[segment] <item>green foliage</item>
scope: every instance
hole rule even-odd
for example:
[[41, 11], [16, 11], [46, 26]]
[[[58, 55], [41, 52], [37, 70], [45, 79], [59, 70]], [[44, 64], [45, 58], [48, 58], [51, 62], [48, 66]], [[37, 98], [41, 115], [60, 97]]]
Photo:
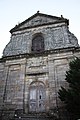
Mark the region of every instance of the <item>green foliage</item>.
[[59, 94], [59, 98], [62, 99], [60, 100], [64, 102], [65, 106], [70, 113], [75, 114], [73, 115], [77, 118], [80, 118], [80, 59], [78, 58], [75, 59], [69, 63], [69, 69], [66, 73], [66, 77], [65, 80], [69, 83], [69, 87], [70, 88], [66, 89], [62, 87], [61, 88], [58, 93]]

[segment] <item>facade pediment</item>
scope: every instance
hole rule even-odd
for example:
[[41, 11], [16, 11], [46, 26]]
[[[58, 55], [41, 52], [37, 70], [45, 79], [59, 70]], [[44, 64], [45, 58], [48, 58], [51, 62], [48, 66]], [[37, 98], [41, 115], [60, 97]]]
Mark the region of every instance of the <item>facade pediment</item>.
[[26, 20], [21, 23], [17, 25], [9, 31], [11, 32], [11, 33], [18, 30], [22, 29], [27, 28], [38, 26], [49, 24], [54, 23], [62, 22], [63, 21], [67, 22], [68, 25], [68, 20], [62, 17], [63, 16], [59, 17], [53, 16], [45, 14], [43, 14], [38, 12]]
[[38, 12], [32, 16], [18, 25], [11, 29], [11, 39], [9, 43], [6, 46], [3, 52], [3, 56], [10, 56], [15, 55], [24, 54], [28, 53], [29, 54], [42, 52], [52, 50], [65, 48], [72, 47], [78, 47], [78, 41], [76, 37], [70, 32], [69, 33], [68, 26], [68, 20], [62, 17], [63, 16], [59, 17], [43, 14]]

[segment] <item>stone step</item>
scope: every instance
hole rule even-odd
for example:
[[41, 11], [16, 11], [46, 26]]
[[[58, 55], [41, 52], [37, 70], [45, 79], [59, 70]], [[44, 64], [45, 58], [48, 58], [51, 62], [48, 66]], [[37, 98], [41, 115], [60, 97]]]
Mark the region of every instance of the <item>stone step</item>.
[[12, 119], [10, 120], [57, 120], [53, 117], [50, 117], [46, 115], [24, 115], [26, 114], [22, 115], [16, 116]]

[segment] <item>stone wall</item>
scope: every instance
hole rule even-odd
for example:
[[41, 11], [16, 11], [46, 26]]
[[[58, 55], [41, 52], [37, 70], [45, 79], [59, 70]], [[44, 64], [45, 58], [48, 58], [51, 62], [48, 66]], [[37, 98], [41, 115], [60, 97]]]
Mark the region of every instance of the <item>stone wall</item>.
[[51, 50], [63, 48], [72, 47], [78, 47], [79, 45], [78, 46], [78, 41], [76, 37], [72, 34], [69, 32], [68, 27], [69, 26], [65, 26], [67, 25], [63, 22], [64, 23], [59, 23], [51, 25], [42, 26], [26, 29], [21, 31], [17, 31], [12, 33], [10, 42], [8, 44], [5, 48], [3, 52], [3, 56], [9, 56], [23, 54], [27, 53], [31, 53], [32, 41], [34, 34], [41, 33], [42, 33], [44, 40], [45, 51], [47, 50]]
[[80, 57], [80, 51], [78, 48], [77, 50], [73, 52], [73, 50], [65, 51], [63, 52], [57, 51], [54, 53], [50, 53], [42, 55], [40, 54], [41, 55], [30, 56], [22, 58], [20, 57], [21, 58], [11, 59], [6, 59], [6, 61], [1, 63], [0, 64], [0, 110], [5, 110], [9, 112], [11, 110], [22, 110], [26, 113], [30, 112], [29, 111], [29, 90], [31, 83], [37, 81], [41, 82], [45, 85], [46, 89], [46, 112], [48, 112], [53, 109], [54, 110], [62, 106], [62, 104], [58, 97], [58, 90], [59, 90], [61, 86], [68, 87], [68, 85], [65, 81], [65, 74], [69, 67], [68, 65], [71, 60], [76, 56], [76, 57]]
[[[15, 111], [29, 113], [30, 88], [33, 83], [39, 84], [39, 83], [44, 86], [44, 89], [45, 97], [43, 101], [44, 104], [38, 104], [43, 106], [44, 109], [45, 107], [45, 112], [49, 113], [50, 111], [55, 112], [53, 111], [57, 110], [63, 106], [62, 103], [58, 97], [58, 92], [61, 87], [61, 86], [68, 87], [68, 83], [65, 80], [65, 74], [69, 67], [69, 63], [72, 59], [76, 57], [80, 57], [80, 49], [79, 47], [77, 38], [69, 31], [68, 26], [67, 20], [63, 18], [53, 17], [45, 15], [40, 14], [40, 15], [30, 18], [26, 21], [20, 24], [20, 27], [19, 27], [11, 32], [11, 37], [10, 41], [6, 46], [3, 52], [3, 56], [0, 60], [0, 114], [4, 115], [5, 114], [9, 115], [10, 111], [13, 117]], [[41, 34], [44, 39], [44, 52], [32, 53], [31, 49], [32, 47], [32, 42], [33, 38], [37, 33]], [[35, 98], [38, 98], [42, 96], [39, 96]]]
[[[0, 102], [2, 106], [3, 104], [2, 109], [8, 110], [6, 109], [16, 109], [14, 110], [18, 109], [22, 109], [23, 107], [23, 97], [24, 85], [25, 69], [25, 59], [22, 60], [22, 59], [18, 60], [12, 60], [12, 61], [10, 60], [5, 62], [4, 64], [5, 66], [3, 70], [4, 72], [4, 74], [1, 73], [0, 76], [0, 80], [1, 84], [0, 89], [4, 89], [2, 90], [0, 90], [0, 95], [2, 95], [2, 97], [0, 97]], [[1, 65], [0, 67], [1, 69]], [[1, 101], [2, 99], [2, 103]]]
[[3, 107], [4, 102], [3, 104], [4, 99], [4, 95], [5, 87], [5, 81], [6, 83], [5, 76], [6, 76], [5, 73], [4, 62], [3, 62], [1, 63], [0, 64], [0, 114], [1, 116], [1, 112]]
[[[27, 113], [31, 112], [29, 110], [30, 88], [33, 83], [39, 84], [39, 83], [44, 86], [44, 93], [45, 98], [42, 98], [45, 100], [44, 104], [45, 108], [45, 112], [50, 113], [50, 114], [60, 109], [63, 105], [59, 98], [58, 97], [58, 92], [61, 87], [61, 86], [68, 87], [68, 83], [65, 80], [65, 74], [69, 67], [69, 63], [72, 59], [76, 57], [80, 57], [80, 49], [79, 47], [77, 38], [69, 31], [68, 26], [67, 20], [63, 18], [53, 17], [49, 16], [40, 14], [40, 16], [33, 17], [33, 19], [29, 18], [30, 19], [23, 24], [22, 22], [21, 25], [17, 30], [13, 30], [13, 32], [11, 32], [11, 37], [10, 41], [6, 46], [3, 52], [3, 56], [0, 60], [0, 116], [2, 115], [4, 119], [4, 114], [5, 116], [5, 120], [10, 114], [10, 118], [13, 117], [16, 112], [16, 111], [20, 113], [22, 112]], [[44, 52], [32, 53], [31, 49], [32, 47], [32, 41], [33, 37], [38, 33], [41, 34], [44, 39]], [[42, 96], [39, 96], [35, 98], [38, 98]]]

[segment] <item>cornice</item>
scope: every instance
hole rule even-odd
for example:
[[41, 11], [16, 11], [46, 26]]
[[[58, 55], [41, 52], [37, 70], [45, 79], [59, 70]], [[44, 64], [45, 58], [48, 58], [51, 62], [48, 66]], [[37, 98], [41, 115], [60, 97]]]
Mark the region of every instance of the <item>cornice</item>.
[[50, 54], [55, 54], [60, 53], [58, 54], [66, 52], [71, 52], [75, 53], [76, 52], [80, 52], [80, 47], [69, 47], [71, 48], [67, 47], [69, 48], [63, 48], [51, 50], [49, 50], [37, 53], [28, 53], [16, 55], [8, 56], [3, 56], [0, 60], [0, 62], [5, 62], [7, 60], [22, 59], [23, 58], [29, 58], [42, 56], [46, 56]]

